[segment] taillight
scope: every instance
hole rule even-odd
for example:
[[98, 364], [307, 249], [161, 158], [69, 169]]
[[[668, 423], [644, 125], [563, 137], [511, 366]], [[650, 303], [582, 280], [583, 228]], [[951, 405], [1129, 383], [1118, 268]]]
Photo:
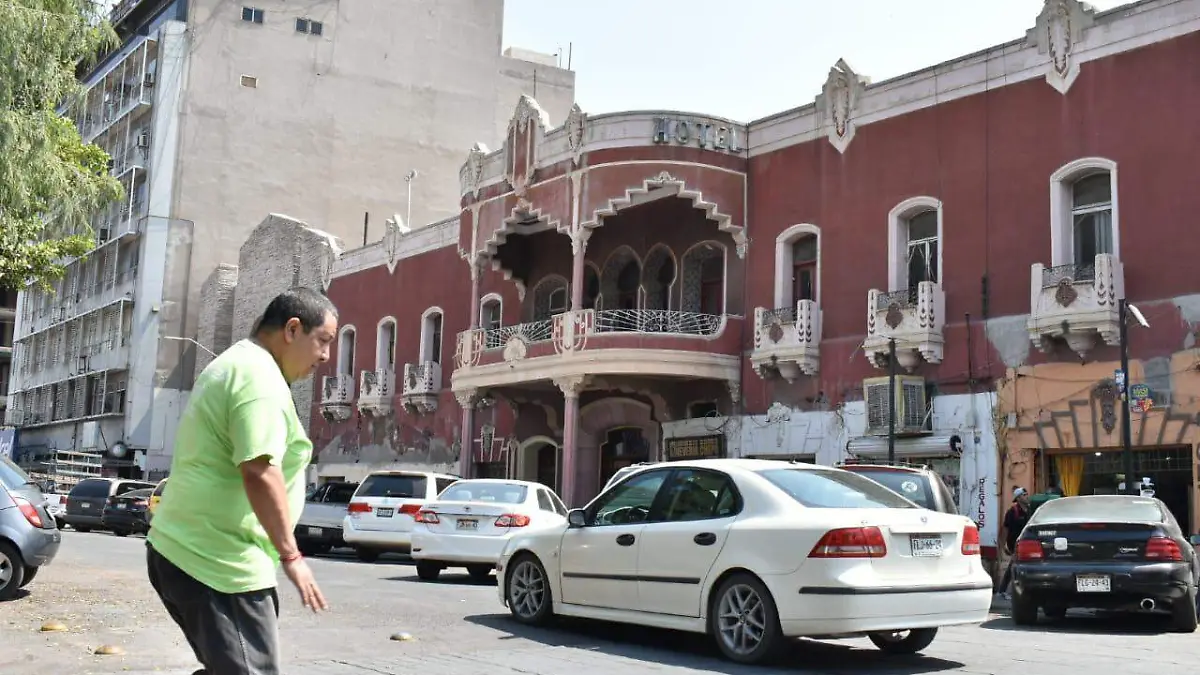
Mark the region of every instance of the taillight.
[[418, 512], [417, 516], [415, 518], [416, 522], [427, 524], [438, 524], [440, 521], [438, 515], [433, 511], [423, 510]]
[[371, 504], [364, 502], [350, 502], [347, 509], [349, 513], [370, 513], [372, 510]]
[[136, 506], [146, 507], [148, 505], [148, 501], [146, 500], [139, 499], [134, 502], [133, 505]]
[[14, 497], [14, 500], [20, 511], [29, 523], [35, 527], [39, 528], [43, 528], [43, 521], [36, 507], [30, 502], [24, 498]]
[[1172, 539], [1162, 536], [1157, 535], [1151, 537], [1147, 542], [1145, 549], [1144, 558], [1148, 560], [1180, 562], [1184, 560], [1183, 553], [1180, 546]]
[[974, 524], [969, 524], [964, 527], [962, 538], [961, 552], [963, 556], [981, 555], [981, 547], [980, 534], [978, 529]]
[[495, 527], [514, 528], [525, 527], [531, 522], [528, 516], [520, 514], [503, 514], [496, 519], [495, 523]]
[[886, 543], [879, 527], [867, 527], [842, 528], [829, 531], [820, 539], [809, 554], [809, 558], [880, 558], [886, 555]]
[[421, 511], [423, 504], [404, 504], [399, 507], [399, 513], [409, 515], [414, 517]]
[[1018, 560], [1023, 561], [1041, 560], [1045, 558], [1041, 542], [1037, 540], [1028, 539], [1030, 540], [1020, 540], [1017, 545], [1016, 556]]

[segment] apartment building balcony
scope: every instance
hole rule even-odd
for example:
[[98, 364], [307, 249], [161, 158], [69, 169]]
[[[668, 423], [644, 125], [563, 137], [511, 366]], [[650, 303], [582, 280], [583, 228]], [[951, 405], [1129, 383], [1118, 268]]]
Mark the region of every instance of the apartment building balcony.
[[156, 40], [147, 38], [135, 47], [123, 58], [114, 64], [96, 81], [88, 87], [81, 100], [76, 105], [74, 119], [86, 143], [92, 143], [124, 122], [149, 110], [153, 103], [153, 95], [156, 82], [158, 59], [158, 44]]
[[401, 403], [407, 412], [418, 414], [429, 414], [437, 410], [439, 397], [442, 387], [442, 369], [440, 363], [429, 361], [424, 362], [404, 364]]
[[79, 376], [83, 373], [90, 373], [128, 370], [130, 361], [130, 350], [131, 334], [114, 335], [82, 344], [70, 345], [64, 349], [59, 345], [49, 345], [41, 350], [42, 358], [35, 358], [29, 369], [20, 370], [18, 383], [22, 390], [28, 390], [63, 382]]
[[347, 373], [338, 374], [324, 377], [322, 384], [321, 411], [323, 416], [329, 421], [345, 421], [351, 417], [354, 394], [354, 379], [352, 375]]
[[32, 336], [46, 331], [102, 310], [111, 309], [115, 306], [132, 305], [138, 272], [136, 265], [123, 270], [101, 275], [98, 280], [81, 282], [72, 293], [69, 289], [56, 298], [57, 302], [48, 306], [44, 305], [32, 311], [30, 319], [21, 326], [26, 330], [19, 340], [27, 340]]
[[912, 372], [922, 361], [932, 364], [941, 363], [943, 356], [945, 313], [945, 296], [940, 284], [926, 281], [918, 283], [917, 288], [888, 292], [873, 289], [868, 292], [867, 323], [867, 337], [863, 344], [863, 351], [872, 364], [879, 368], [888, 367], [890, 340], [895, 339], [898, 365]]
[[374, 416], [381, 416], [391, 413], [393, 405], [392, 401], [395, 391], [395, 371], [390, 368], [382, 368], [374, 370], [363, 370], [360, 374], [360, 382], [359, 397], [357, 403], [358, 408], [361, 413]]
[[822, 322], [821, 310], [814, 300], [800, 300], [794, 306], [771, 309], [756, 307], [754, 321], [754, 348], [751, 354], [751, 363], [762, 378], [774, 373], [792, 383], [802, 374], [811, 376], [818, 372], [820, 364], [820, 349]]
[[1111, 254], [1098, 254], [1091, 264], [1072, 264], [1049, 266], [1037, 262], [1031, 266], [1031, 310], [1027, 325], [1030, 338], [1035, 346], [1045, 352], [1052, 351], [1057, 340], [1065, 340], [1068, 346], [1082, 358], [1099, 342], [1112, 346], [1119, 345], [1119, 300], [1124, 297], [1123, 263]]

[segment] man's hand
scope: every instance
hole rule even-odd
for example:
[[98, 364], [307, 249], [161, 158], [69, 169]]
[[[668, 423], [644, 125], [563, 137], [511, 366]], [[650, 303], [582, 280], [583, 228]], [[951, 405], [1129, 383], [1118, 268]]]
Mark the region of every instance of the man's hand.
[[316, 612], [328, 609], [328, 605], [316, 582], [314, 575], [303, 558], [296, 558], [282, 564], [283, 569], [287, 577], [293, 584], [299, 593], [304, 606]]

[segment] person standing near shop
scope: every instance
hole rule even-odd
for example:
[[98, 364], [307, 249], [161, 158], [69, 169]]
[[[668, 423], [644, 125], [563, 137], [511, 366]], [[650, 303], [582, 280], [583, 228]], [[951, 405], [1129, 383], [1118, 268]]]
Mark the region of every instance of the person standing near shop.
[[239, 341], [213, 360], [198, 377], [176, 434], [169, 490], [165, 491], [147, 538], [148, 577], [171, 617], [181, 629], [206, 673], [217, 675], [278, 675], [281, 671], [276, 584], [277, 563], [299, 593], [305, 607], [318, 612], [328, 605], [295, 542], [293, 531], [304, 504], [305, 474], [313, 448], [298, 417], [290, 385], [313, 374], [318, 365], [328, 360], [330, 347], [337, 334], [337, 311], [328, 298], [312, 289], [294, 288], [272, 299], [249, 338]]
[[1027, 490], [1023, 487], [1015, 487], [1013, 493], [1013, 500], [1012, 505], [1005, 514], [1002, 526], [1004, 531], [1005, 551], [1009, 558], [998, 592], [1009, 598], [1008, 587], [1011, 582], [1013, 562], [1015, 558], [1015, 550], [1018, 538], [1031, 517], [1030, 498]]

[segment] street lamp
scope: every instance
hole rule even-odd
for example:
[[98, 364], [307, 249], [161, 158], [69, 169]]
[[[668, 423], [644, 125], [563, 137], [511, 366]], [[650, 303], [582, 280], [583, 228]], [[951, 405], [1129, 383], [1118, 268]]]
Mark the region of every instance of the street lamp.
[[1128, 344], [1128, 323], [1130, 314], [1144, 328], [1149, 328], [1149, 324], [1138, 308], [1123, 298], [1119, 300], [1118, 309], [1120, 364], [1123, 381], [1121, 392], [1122, 422], [1122, 440], [1125, 475], [1125, 490], [1127, 494], [1141, 494], [1134, 486], [1134, 465], [1132, 449], [1131, 417], [1129, 392], [1130, 384]]
[[896, 384], [897, 370], [896, 341], [895, 337], [889, 337], [889, 372], [888, 405], [889, 432], [888, 437], [888, 465], [895, 465], [895, 449], [896, 431], [895, 427], [896, 407]]
[[411, 209], [412, 210], [412, 181], [419, 176], [419, 172], [414, 169], [408, 172], [404, 178], [407, 185], [406, 223], [405, 221], [404, 225], [412, 229]]
[[215, 352], [195, 339], [181, 336], [161, 336], [161, 339], [175, 341], [191, 343], [215, 358], [218, 356]]

